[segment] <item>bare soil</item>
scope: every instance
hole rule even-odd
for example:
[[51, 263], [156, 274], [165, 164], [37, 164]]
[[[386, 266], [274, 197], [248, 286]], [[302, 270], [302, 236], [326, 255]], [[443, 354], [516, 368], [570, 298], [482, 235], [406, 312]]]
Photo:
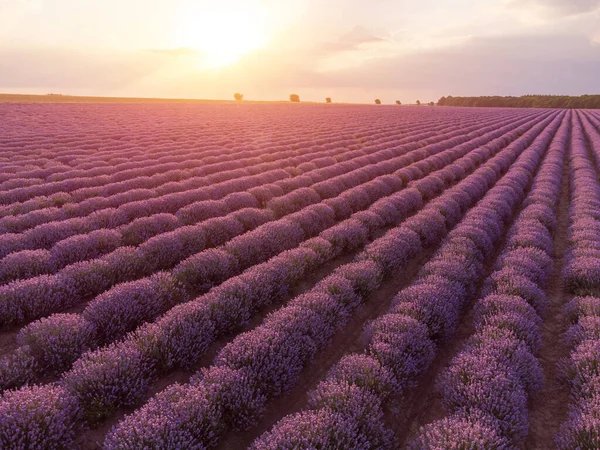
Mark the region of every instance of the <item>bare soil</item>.
[[21, 327], [12, 327], [4, 331], [0, 332], [0, 357], [6, 355], [15, 351], [18, 347], [17, 343], [16, 338]]

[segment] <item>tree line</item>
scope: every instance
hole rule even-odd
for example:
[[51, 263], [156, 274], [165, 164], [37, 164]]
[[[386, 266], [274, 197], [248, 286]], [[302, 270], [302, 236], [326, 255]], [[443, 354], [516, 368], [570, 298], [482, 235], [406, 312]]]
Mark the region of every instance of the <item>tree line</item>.
[[[298, 94], [291, 94], [289, 98], [290, 102], [296, 103], [300, 102], [300, 98]], [[234, 93], [234, 99], [239, 102], [243, 102], [244, 98], [243, 94], [239, 93]], [[325, 97], [325, 103], [329, 104], [333, 102], [331, 97]], [[379, 98], [375, 99], [375, 104], [380, 105], [383, 103]], [[397, 105], [402, 105], [401, 100], [396, 100], [395, 103]], [[429, 106], [435, 106], [435, 102], [430, 102], [426, 104]], [[420, 100], [416, 100], [416, 105], [419, 106], [422, 104]]]
[[600, 109], [600, 95], [565, 96], [559, 95], [526, 95], [521, 97], [507, 96], [452, 97], [454, 96], [441, 97], [436, 104], [439, 106], [456, 106], [479, 107], [505, 107], [528, 108], [567, 108], [590, 109]]

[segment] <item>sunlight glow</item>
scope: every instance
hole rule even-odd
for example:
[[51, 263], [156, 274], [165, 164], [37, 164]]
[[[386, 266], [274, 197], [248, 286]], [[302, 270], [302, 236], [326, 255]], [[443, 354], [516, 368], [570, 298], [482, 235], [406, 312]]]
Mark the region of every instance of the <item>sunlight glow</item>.
[[258, 0], [227, 0], [218, 2], [191, 2], [181, 9], [174, 34], [176, 46], [188, 48], [198, 51], [201, 56], [201, 66], [208, 68], [218, 68], [235, 63], [243, 56], [250, 52], [264, 47], [268, 39], [266, 23], [266, 12], [264, 7]]

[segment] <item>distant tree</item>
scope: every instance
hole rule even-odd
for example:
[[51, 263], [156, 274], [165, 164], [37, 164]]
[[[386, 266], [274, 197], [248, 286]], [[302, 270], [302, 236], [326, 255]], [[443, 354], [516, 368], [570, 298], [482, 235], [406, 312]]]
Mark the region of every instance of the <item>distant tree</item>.
[[397, 100], [396, 103], [396, 105], [401, 105], [401, 101]]
[[300, 102], [300, 98], [298, 94], [291, 94], [290, 97], [290, 102]]
[[375, 99], [375, 104], [379, 105], [381, 104], [381, 100], [379, 99]]
[[432, 101], [431, 101], [427, 104], [430, 106], [435, 106], [435, 103]]
[[559, 95], [527, 95], [519, 97], [505, 96], [455, 97], [449, 96], [438, 99], [438, 106], [484, 107], [502, 107], [525, 108], [589, 108], [600, 109], [600, 95], [565, 96]]
[[234, 95], [234, 99], [237, 101], [242, 101], [243, 99], [243, 94], [239, 93], [235, 93]]
[[417, 100], [416, 103], [417, 106], [420, 106], [421, 104], [420, 100]]
[[331, 97], [327, 97], [326, 99], [326, 103], [332, 103], [332, 101]]

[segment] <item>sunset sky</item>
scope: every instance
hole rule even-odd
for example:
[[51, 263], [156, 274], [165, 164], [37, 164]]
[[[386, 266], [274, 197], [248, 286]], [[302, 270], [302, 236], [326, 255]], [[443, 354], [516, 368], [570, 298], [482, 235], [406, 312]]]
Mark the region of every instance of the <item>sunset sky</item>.
[[279, 100], [297, 92], [303, 100], [323, 100], [327, 95], [338, 101], [371, 102], [376, 96], [388, 103], [398, 99], [406, 103], [435, 100], [444, 95], [478, 95], [569, 94], [600, 93], [600, 0], [179, 0], [0, 0], [0, 93], [54, 93], [90, 95], [217, 98], [231, 99], [234, 92], [242, 92], [247, 99]]

